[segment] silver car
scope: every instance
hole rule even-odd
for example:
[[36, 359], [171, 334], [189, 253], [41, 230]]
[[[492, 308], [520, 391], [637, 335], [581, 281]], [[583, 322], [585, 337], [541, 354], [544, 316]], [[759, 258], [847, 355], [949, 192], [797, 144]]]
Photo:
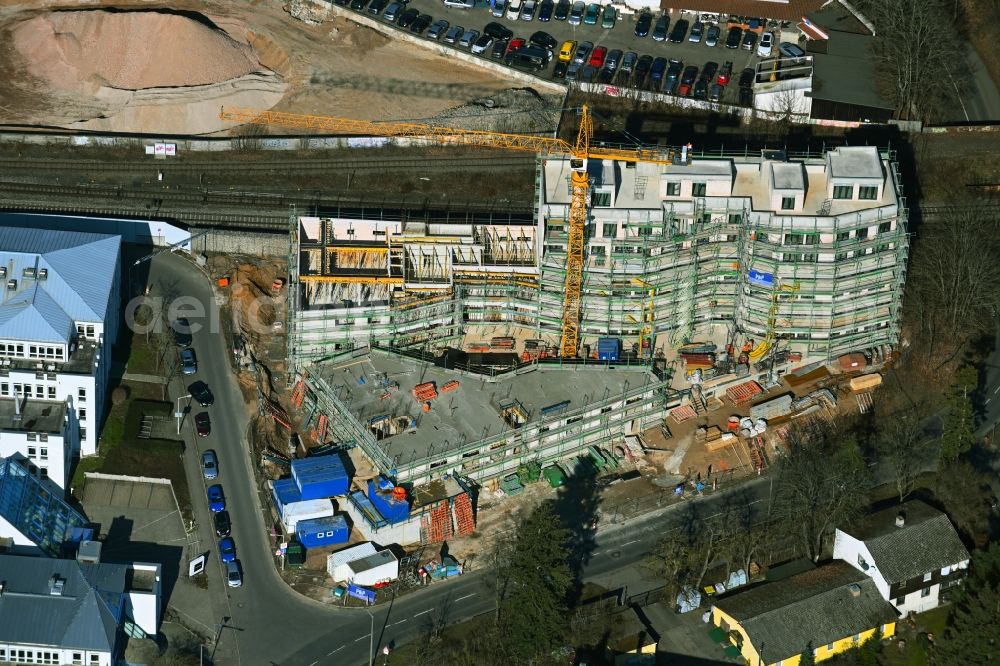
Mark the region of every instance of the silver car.
[[444, 42], [453, 44], [460, 39], [465, 32], [464, 26], [456, 25], [452, 25], [447, 31], [444, 37]]
[[573, 4], [569, 15], [567, 21], [569, 25], [580, 25], [586, 10], [586, 3], [582, 0], [577, 0]]
[[205, 451], [202, 455], [202, 459], [203, 475], [206, 480], [212, 480], [217, 478], [218, 474], [218, 460], [215, 451], [210, 449]]
[[536, 8], [536, 4], [535, 0], [526, 0], [521, 10], [520, 19], [524, 21], [532, 21], [533, 19]]
[[613, 73], [617, 70], [623, 57], [623, 51], [616, 49], [608, 52], [604, 62], [604, 68]]
[[427, 33], [427, 37], [438, 41], [447, 31], [450, 25], [448, 21], [444, 20], [437, 20], [430, 28]]
[[592, 51], [594, 47], [593, 43], [589, 41], [585, 41], [579, 44], [573, 58], [572, 62], [582, 65], [588, 62]]
[[474, 42], [478, 39], [480, 33], [476, 30], [466, 30], [459, 41], [459, 45], [464, 48], [470, 48]]
[[506, 9], [506, 0], [497, 0], [494, 4], [491, 9], [491, 15], [496, 18], [501, 18], [504, 16]]
[[623, 57], [620, 67], [621, 71], [627, 74], [631, 74], [639, 57], [636, 52], [628, 51]]
[[226, 577], [228, 586], [234, 588], [242, 586], [243, 581], [238, 559], [225, 563]]

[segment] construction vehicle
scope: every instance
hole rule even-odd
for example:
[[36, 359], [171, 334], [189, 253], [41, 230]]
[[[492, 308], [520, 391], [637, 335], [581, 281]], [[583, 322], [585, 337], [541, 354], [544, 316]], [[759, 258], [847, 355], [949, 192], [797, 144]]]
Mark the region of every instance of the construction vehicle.
[[[579, 344], [579, 328], [585, 240], [589, 194], [588, 159], [608, 159], [627, 162], [674, 163], [678, 152], [673, 148], [647, 147], [627, 148], [591, 147], [590, 142], [593, 135], [593, 122], [588, 108], [585, 104], [580, 111], [580, 121], [575, 143], [571, 144], [561, 138], [451, 128], [419, 123], [399, 122], [376, 122], [333, 117], [240, 108], [222, 108], [219, 118], [229, 122], [306, 130], [320, 130], [335, 133], [390, 137], [410, 137], [450, 145], [465, 145], [534, 152], [543, 157], [569, 157], [571, 173], [571, 199], [560, 351], [563, 357], [576, 357]], [[680, 163], [686, 162], [688, 146], [684, 147]]]
[[749, 351], [748, 355], [751, 362], [756, 362], [762, 359], [772, 348], [776, 339], [776, 320], [779, 295], [783, 292], [797, 292], [801, 286], [797, 281], [792, 285], [785, 285], [777, 281], [772, 289], [771, 296], [771, 302], [768, 314], [767, 328], [765, 337], [756, 347]]

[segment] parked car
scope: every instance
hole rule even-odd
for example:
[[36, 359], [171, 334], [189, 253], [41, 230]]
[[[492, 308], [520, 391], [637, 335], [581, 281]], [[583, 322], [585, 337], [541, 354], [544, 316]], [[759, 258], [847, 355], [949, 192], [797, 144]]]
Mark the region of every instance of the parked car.
[[631, 74], [634, 70], [635, 64], [638, 59], [637, 53], [630, 51], [624, 54], [620, 67], [621, 71], [626, 74]]
[[593, 49], [593, 43], [589, 41], [584, 41], [578, 45], [575, 54], [573, 58], [573, 62], [583, 65], [588, 60]]
[[638, 60], [635, 69], [635, 82], [637, 86], [641, 86], [650, 72], [653, 61], [653, 57], [647, 54], [641, 56]]
[[496, 0], [492, 7], [490, 11], [492, 16], [496, 18], [503, 18], [506, 12], [506, 0]]
[[505, 57], [505, 63], [510, 66], [531, 71], [537, 71], [545, 68], [549, 61], [549, 52], [541, 47], [529, 45], [520, 48], [513, 51]]
[[571, 9], [567, 21], [570, 25], [580, 25], [586, 10], [586, 4], [581, 0], [576, 0], [573, 4]]
[[709, 47], [716, 47], [722, 30], [716, 25], [709, 25], [706, 31], [705, 45]]
[[717, 83], [723, 86], [727, 85], [731, 76], [733, 65], [732, 61], [725, 61], [718, 73]]
[[699, 78], [704, 80], [709, 83], [711, 83], [719, 67], [717, 62], [708, 61], [703, 67]]
[[553, 78], [558, 79], [565, 79], [568, 67], [568, 63], [564, 61], [560, 61], [555, 64], [553, 71]]
[[183, 348], [190, 346], [193, 342], [189, 320], [185, 318], [178, 318], [171, 326], [175, 343], [178, 347]]
[[414, 8], [410, 8], [401, 13], [397, 22], [401, 28], [409, 28], [415, 20], [419, 17], [420, 13], [418, 9]]
[[772, 54], [774, 42], [774, 35], [770, 32], [764, 32], [761, 36], [760, 40], [757, 46], [757, 55], [760, 57], [770, 57]]
[[187, 389], [196, 402], [203, 407], [208, 407], [214, 404], [214, 396], [206, 383], [202, 381], [196, 381], [188, 386]]
[[522, 6], [522, 0], [508, 0], [506, 14], [506, 18], [509, 20], [518, 20]]
[[202, 455], [202, 463], [203, 475], [206, 480], [212, 480], [218, 477], [218, 471], [219, 473], [217, 456], [214, 450], [208, 449]]
[[653, 30], [652, 37], [653, 41], [665, 41], [669, 32], [670, 16], [667, 14], [662, 14], [657, 20]]
[[590, 57], [588, 64], [596, 68], [599, 68], [603, 66], [607, 53], [607, 48], [603, 46], [598, 46], [593, 51]]
[[471, 48], [474, 42], [478, 39], [480, 34], [479, 31], [470, 29], [465, 31], [459, 41], [459, 45], [464, 48]]
[[449, 22], [446, 20], [438, 20], [430, 27], [427, 33], [428, 38], [436, 40], [440, 40], [448, 30], [450, 26]]
[[571, 5], [570, 0], [558, 0], [555, 6], [553, 17], [555, 20], [562, 21], [566, 20], [570, 11]]
[[617, 15], [615, 7], [609, 4], [604, 7], [601, 19], [601, 27], [604, 29], [613, 29], [616, 22]]
[[201, 437], [208, 437], [211, 432], [211, 422], [209, 414], [206, 412], [198, 412], [194, 418], [197, 435]]
[[693, 92], [692, 96], [694, 99], [703, 100], [707, 99], [708, 80], [704, 78], [699, 78], [696, 82], [693, 88]]
[[596, 3], [591, 3], [587, 6], [584, 18], [584, 24], [589, 25], [596, 25], [600, 16], [601, 10], [601, 5]]
[[566, 73], [565, 80], [570, 81], [576, 81], [579, 77], [579, 73], [582, 66], [580, 63], [572, 62], [568, 64]]
[[664, 76], [668, 66], [668, 60], [664, 57], [658, 57], [653, 60], [650, 72], [650, 88], [655, 91], [659, 90], [662, 84]]
[[525, 0], [521, 10], [520, 19], [525, 21], [529, 21], [533, 20], [537, 5], [536, 0]]
[[553, 0], [542, 0], [539, 6], [538, 13], [538, 20], [541, 22], [547, 22], [551, 20], [554, 9], [554, 4]]
[[510, 41], [505, 54], [505, 57], [511, 55], [515, 51], [526, 46], [527, 43], [525, 39], [521, 38], [515, 38]]
[[228, 586], [234, 588], [241, 587], [243, 582], [242, 575], [238, 561], [234, 560], [226, 563], [226, 577]]
[[680, 83], [678, 87], [677, 94], [681, 96], [688, 96], [691, 92], [692, 86], [697, 78], [698, 70], [697, 66], [690, 65], [684, 69], [680, 79]]
[[188, 347], [182, 350], [180, 354], [182, 373], [185, 375], [192, 375], [197, 373], [197, 358], [193, 348]]
[[444, 37], [444, 42], [454, 44], [465, 34], [465, 28], [459, 25], [454, 25], [448, 29]]
[[372, 0], [368, 7], [368, 13], [376, 16], [382, 12], [389, 3], [389, 0]]
[[226, 509], [225, 499], [222, 486], [218, 484], [213, 485], [208, 487], [207, 494], [210, 510], [214, 513], [222, 511]]
[[382, 15], [382, 19], [387, 22], [395, 22], [399, 17], [400, 13], [404, 7], [403, 3], [398, 1], [390, 3]]
[[635, 37], [643, 38], [648, 35], [652, 21], [652, 15], [649, 11], [644, 11], [639, 14], [634, 31]]
[[668, 76], [665, 78], [661, 89], [664, 94], [673, 95], [677, 95], [677, 88], [679, 84], [679, 80], [677, 76], [671, 77], [669, 75], [669, 69], [668, 71]]
[[681, 43], [684, 39], [689, 27], [689, 21], [682, 19], [676, 22], [669, 36], [669, 41], [673, 43]]
[[583, 82], [593, 82], [597, 75], [598, 69], [592, 65], [588, 63], [580, 71], [579, 80]]
[[738, 27], [732, 27], [728, 32], [726, 40], [725, 47], [731, 49], [735, 49], [739, 48], [742, 38], [742, 29]]
[[704, 25], [699, 21], [695, 21], [691, 28], [688, 38], [688, 41], [694, 43], [701, 43], [704, 33]]
[[357, 11], [361, 11], [365, 7], [369, 0], [351, 0], [349, 7], [353, 10]]
[[492, 46], [493, 38], [486, 34], [482, 34], [471, 46], [471, 52], [474, 54], [483, 54]]
[[495, 41], [491, 50], [491, 57], [495, 59], [502, 59], [505, 55], [509, 44], [509, 40], [499, 40]]
[[568, 40], [562, 43], [558, 56], [558, 60], [564, 62], [571, 62], [573, 54], [576, 48], [577, 42], [573, 40]]
[[623, 52], [617, 48], [608, 52], [605, 60], [604, 67], [613, 73], [617, 71], [623, 56]]
[[483, 27], [483, 34], [499, 40], [508, 40], [513, 37], [513, 32], [504, 25], [497, 22], [490, 22]]
[[783, 42], [779, 44], [779, 52], [783, 55], [789, 57], [801, 57], [805, 56], [805, 51], [797, 45], [789, 42]]
[[711, 102], [718, 102], [720, 101], [724, 91], [724, 87], [717, 83], [711, 85], [708, 95], [708, 100]]
[[224, 537], [219, 542], [219, 552], [220, 558], [223, 563], [233, 562], [236, 558], [235, 541], [230, 537]]
[[739, 94], [739, 104], [745, 107], [749, 107], [753, 106], [753, 94], [751, 88], [745, 87], [741, 87]]
[[755, 70], [749, 67], [742, 70], [739, 81], [739, 87], [743, 88], [746, 87], [752, 87], [755, 77]]
[[231, 520], [228, 511], [223, 510], [214, 514], [213, 520], [217, 536], [227, 536], [231, 534]]
[[460, 9], [472, 9], [475, 5], [475, 0], [444, 0], [443, 4], [447, 7], [455, 8]]
[[756, 33], [748, 30], [743, 36], [742, 42], [741, 44], [743, 49], [752, 51], [756, 42], [757, 38]]
[[421, 14], [412, 24], [410, 27], [411, 32], [418, 35], [423, 33], [433, 22], [433, 17], [428, 14]]
[[529, 44], [540, 46], [550, 51], [554, 50], [558, 46], [558, 42], [553, 36], [546, 32], [542, 31], [536, 31], [529, 39]]

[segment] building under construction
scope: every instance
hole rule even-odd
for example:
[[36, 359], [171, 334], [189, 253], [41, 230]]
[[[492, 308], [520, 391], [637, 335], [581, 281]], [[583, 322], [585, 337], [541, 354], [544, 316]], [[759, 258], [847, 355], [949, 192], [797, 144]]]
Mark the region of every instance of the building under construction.
[[[555, 459], [591, 445], [607, 445], [655, 421], [667, 399], [670, 369], [679, 348], [697, 341], [702, 348], [719, 348], [733, 373], [783, 361], [828, 362], [848, 352], [889, 349], [896, 344], [908, 247], [905, 203], [892, 154], [874, 147], [842, 147], [817, 156], [766, 152], [754, 155], [687, 156], [665, 164], [590, 159], [587, 164], [589, 199], [579, 286], [566, 278], [574, 247], [568, 239], [572, 189], [570, 159], [539, 160], [535, 214], [407, 219], [400, 216], [299, 217], [293, 222], [290, 342], [293, 367], [305, 373], [311, 413], [322, 414], [322, 437], [356, 440], [382, 471], [394, 470], [402, 480], [462, 469], [477, 479], [495, 476], [528, 459]], [[396, 375], [444, 384], [458, 378], [463, 389], [487, 396], [441, 410], [442, 401], [416, 401]], [[564, 426], [599, 420], [590, 434], [560, 438], [559, 450], [542, 447], [547, 420]], [[560, 353], [568, 301], [578, 299], [579, 346], [575, 359]], [[458, 426], [468, 408], [490, 415], [494, 430], [476, 422]], [[621, 352], [599, 358], [598, 339], [618, 338]], [[522, 415], [515, 426], [503, 413], [504, 401], [520, 401]], [[433, 423], [433, 431], [391, 442], [397, 434], [421, 430], [421, 423]], [[563, 401], [562, 386], [572, 394], [566, 410], [544, 411]], [[382, 431], [375, 421], [385, 417], [397, 425]], [[505, 422], [517, 436], [497, 433]]]

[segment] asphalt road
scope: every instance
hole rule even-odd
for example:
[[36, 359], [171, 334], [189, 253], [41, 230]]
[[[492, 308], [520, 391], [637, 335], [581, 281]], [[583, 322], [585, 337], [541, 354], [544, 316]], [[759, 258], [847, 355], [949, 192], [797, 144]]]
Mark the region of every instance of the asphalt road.
[[[458, 25], [481, 32], [486, 24], [493, 21], [499, 22], [514, 32], [514, 36], [527, 39], [537, 31], [547, 32], [561, 44], [564, 40], [589, 41], [596, 46], [605, 46], [609, 50], [620, 49], [624, 52], [634, 51], [640, 56], [648, 54], [654, 57], [676, 58], [688, 65], [702, 66], [709, 61], [717, 62], [720, 67], [727, 60], [733, 62], [733, 74], [737, 80], [743, 68], [753, 66], [759, 59], [754, 51], [724, 48], [725, 31], [716, 47], [708, 47], [703, 43], [691, 43], [686, 40], [682, 43], [658, 42], [652, 39], [652, 27], [649, 36], [640, 39], [634, 35], [637, 15], [619, 16], [613, 29], [602, 29], [600, 24], [571, 26], [567, 21], [552, 20], [544, 22], [536, 20], [526, 21], [492, 17], [488, 8], [477, 8], [468, 10], [446, 7], [438, 0], [410, 0], [407, 5], [432, 16], [434, 20], [445, 19], [453, 26]], [[723, 101], [735, 104], [738, 99], [738, 86], [734, 83], [726, 86]], [[543, 77], [551, 77], [555, 63], [551, 63], [538, 74]], [[614, 83], [624, 86], [634, 86], [636, 81], [618, 78]], [[678, 11], [671, 15], [670, 28], [683, 16]], [[687, 14], [682, 17], [694, 23], [694, 15]], [[366, 9], [359, 12], [370, 18], [374, 18]], [[484, 57], [491, 59], [488, 50]], [[454, 48], [466, 51], [456, 44]], [[659, 12], [654, 14], [654, 24]]]
[[[473, 572], [400, 597], [391, 604], [366, 609], [329, 607], [290, 590], [274, 568], [269, 537], [263, 524], [244, 433], [249, 418], [229, 362], [230, 347], [219, 332], [218, 313], [209, 279], [182, 257], [167, 253], [153, 259], [150, 271], [153, 296], [169, 291], [203, 306], [203, 314], [188, 311], [179, 314], [203, 326], [192, 334], [199, 361], [198, 374], [172, 386], [173, 399], [188, 392], [179, 390], [195, 379], [206, 381], [215, 395], [215, 404], [208, 409], [212, 418], [212, 434], [189, 447], [185, 457], [195, 514], [204, 550], [210, 550], [209, 569], [213, 618], [229, 618], [222, 629], [214, 660], [220, 664], [335, 665], [367, 663], [370, 645], [402, 644], [418, 636], [432, 621], [458, 622], [493, 609], [485, 573]], [[644, 561], [658, 541], [667, 534], [682, 504], [599, 530], [593, 554], [585, 569], [585, 577], [603, 575]], [[223, 485], [233, 525], [232, 532], [244, 574], [243, 587], [226, 588], [218, 562], [216, 540], [204, 493], [205, 481], [201, 479], [200, 454], [206, 448], [217, 450], [221, 469], [217, 482]], [[705, 516], [717, 513], [723, 502], [765, 502], [770, 488], [766, 479], [726, 491], [691, 500]], [[195, 439], [190, 414], [183, 422], [189, 441]]]

